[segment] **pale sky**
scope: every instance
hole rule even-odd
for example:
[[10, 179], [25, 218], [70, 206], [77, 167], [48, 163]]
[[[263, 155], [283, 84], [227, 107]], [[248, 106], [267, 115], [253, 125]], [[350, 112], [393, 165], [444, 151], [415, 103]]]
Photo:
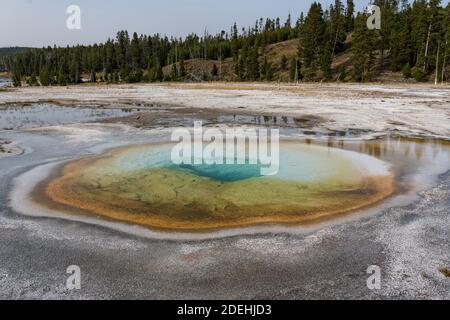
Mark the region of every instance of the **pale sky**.
[[[228, 31], [233, 23], [237, 22], [240, 28], [244, 26], [253, 26], [258, 17], [280, 17], [284, 23], [290, 11], [295, 20], [302, 10], [306, 12], [313, 1], [305, 0], [127, 0], [0, 0], [0, 14], [1, 18], [0, 39], [0, 47], [19, 46], [41, 47], [55, 44], [61, 46], [77, 44], [92, 44], [96, 42], [104, 42], [109, 37], [113, 38], [118, 30], [126, 30], [146, 34], [160, 33], [170, 36], [184, 36], [192, 31], [202, 35], [206, 27], [209, 33], [214, 34], [223, 30]], [[81, 9], [81, 30], [69, 30], [66, 26], [66, 21], [69, 16], [66, 12], [66, 8], [71, 4], [78, 5]], [[356, 6], [359, 11], [369, 4], [370, 0], [354, 0]], [[322, 0], [322, 4], [327, 6], [335, 0]]]

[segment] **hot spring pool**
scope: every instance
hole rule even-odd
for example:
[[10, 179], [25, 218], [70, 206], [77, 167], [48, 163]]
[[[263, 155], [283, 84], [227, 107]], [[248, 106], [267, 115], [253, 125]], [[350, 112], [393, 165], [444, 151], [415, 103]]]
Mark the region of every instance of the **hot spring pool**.
[[186, 231], [195, 231], [261, 224], [280, 223], [298, 224], [320, 220], [376, 203], [394, 192], [394, 178], [389, 164], [367, 154], [325, 146], [283, 140], [280, 144], [280, 162], [278, 174], [271, 176], [261, 176], [260, 165], [176, 165], [171, 162], [172, 143], [165, 143], [135, 146], [115, 149], [99, 156], [78, 160], [67, 164], [56, 174], [43, 183], [35, 198], [57, 208], [77, 214], [92, 215], [123, 222], [138, 224], [150, 228]]

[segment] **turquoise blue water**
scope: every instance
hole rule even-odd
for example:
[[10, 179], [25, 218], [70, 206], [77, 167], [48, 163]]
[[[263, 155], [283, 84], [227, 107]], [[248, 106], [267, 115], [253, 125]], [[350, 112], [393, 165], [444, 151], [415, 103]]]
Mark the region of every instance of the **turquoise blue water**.
[[230, 165], [222, 164], [223, 165], [215, 164], [212, 165], [184, 165], [176, 166], [182, 169], [187, 170], [196, 175], [211, 178], [220, 181], [238, 181], [252, 178], [256, 178], [261, 176], [261, 165], [239, 164]]
[[[279, 164], [278, 171], [275, 175], [263, 177], [294, 181], [311, 182], [335, 177], [350, 176], [360, 177], [361, 171], [359, 166], [354, 166], [352, 158], [359, 158], [357, 162], [361, 165], [365, 163], [364, 167], [373, 168], [379, 165], [367, 156], [352, 154], [332, 148], [312, 146], [302, 144], [280, 143]], [[262, 177], [261, 168], [266, 168], [270, 165], [256, 164], [233, 164], [174, 164], [171, 160], [171, 151], [174, 144], [164, 144], [158, 146], [140, 147], [126, 151], [119, 155], [115, 167], [122, 172], [126, 172], [156, 168], [168, 168], [188, 171], [198, 176], [207, 177], [220, 181], [238, 181], [253, 178]]]
[[198, 176], [207, 177], [220, 181], [237, 181], [261, 176], [261, 165], [259, 164], [245, 164], [235, 164], [231, 165], [227, 164], [214, 164], [210, 165], [204, 164], [185, 164], [177, 165], [172, 163], [170, 156], [173, 145], [162, 145], [157, 148], [153, 148], [147, 151], [142, 150], [141, 152], [126, 153], [120, 156], [120, 167], [126, 171], [130, 171], [155, 168], [169, 168], [173, 169], [186, 170]]

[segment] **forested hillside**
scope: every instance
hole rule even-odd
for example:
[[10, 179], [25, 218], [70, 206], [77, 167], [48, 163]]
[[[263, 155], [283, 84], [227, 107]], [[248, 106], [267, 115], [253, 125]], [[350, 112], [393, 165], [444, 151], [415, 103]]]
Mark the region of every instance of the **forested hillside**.
[[109, 39], [104, 43], [90, 46], [54, 47], [27, 50], [8, 59], [7, 64], [13, 75], [14, 84], [18, 86], [26, 82], [30, 85], [63, 85], [90, 82], [127, 83], [165, 81], [205, 81], [216, 80], [241, 81], [370, 81], [387, 72], [396, 72], [407, 80], [444, 82], [450, 78], [449, 66], [450, 48], [450, 5], [444, 7], [439, 0], [417, 0], [410, 4], [407, 0], [373, 0], [382, 10], [381, 30], [369, 30], [366, 25], [368, 15], [364, 13], [355, 13], [353, 0], [335, 0], [334, 4], [325, 8], [319, 3], [313, 3], [307, 13], [301, 13], [298, 18], [288, 17], [284, 22], [279, 19], [258, 19], [253, 27], [239, 28], [235, 23], [229, 30], [213, 35], [206, 33], [202, 35], [192, 34], [182, 39], [159, 35], [141, 35], [120, 31], [114, 39]]
[[3, 72], [7, 70], [7, 65], [9, 58], [25, 51], [29, 50], [29, 48], [21, 47], [7, 47], [5, 48], [0, 48], [0, 72]]
[[13, 56], [26, 51], [30, 49], [31, 48], [21, 47], [3, 47], [5, 48], [0, 48], [0, 58]]

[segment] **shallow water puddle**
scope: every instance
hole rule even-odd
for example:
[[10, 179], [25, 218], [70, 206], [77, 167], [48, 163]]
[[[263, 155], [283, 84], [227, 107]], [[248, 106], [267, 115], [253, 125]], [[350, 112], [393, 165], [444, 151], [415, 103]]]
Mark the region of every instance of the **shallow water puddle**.
[[0, 130], [7, 130], [26, 129], [73, 123], [97, 121], [103, 119], [115, 117], [119, 117], [129, 115], [135, 111], [131, 109], [97, 108], [81, 107], [71, 107], [59, 106], [51, 104], [35, 104], [28, 106], [8, 106], [0, 108]]
[[11, 84], [11, 80], [9, 78], [1, 77], [0, 78], [0, 88], [3, 87], [9, 86]]

